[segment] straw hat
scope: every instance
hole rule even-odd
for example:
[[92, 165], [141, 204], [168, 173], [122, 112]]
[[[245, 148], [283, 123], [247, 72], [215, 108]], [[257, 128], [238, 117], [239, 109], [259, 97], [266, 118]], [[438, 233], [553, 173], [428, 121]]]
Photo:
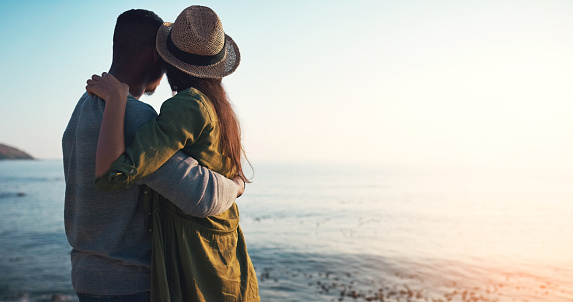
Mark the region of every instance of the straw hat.
[[190, 6], [179, 15], [174, 23], [165, 22], [160, 28], [157, 35], [157, 50], [161, 57], [168, 63], [188, 74], [201, 78], [221, 78], [234, 72], [240, 63], [240, 55], [238, 47], [231, 37], [225, 34], [220, 20], [214, 11], [207, 7], [201, 6]]

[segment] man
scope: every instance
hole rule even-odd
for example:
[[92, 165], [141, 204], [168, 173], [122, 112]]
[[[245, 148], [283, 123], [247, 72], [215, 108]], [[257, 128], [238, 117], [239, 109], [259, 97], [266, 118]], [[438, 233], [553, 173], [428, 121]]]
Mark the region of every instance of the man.
[[[96, 150], [105, 101], [85, 93], [76, 106], [62, 139], [66, 185], [65, 208], [65, 224], [68, 240], [73, 249], [71, 253], [72, 269], [72, 283], [81, 301], [149, 301], [151, 244], [147, 223], [147, 216], [142, 199], [151, 189], [166, 197], [188, 214], [196, 216], [208, 216], [220, 214], [230, 207], [236, 197], [242, 193], [244, 183], [238, 177], [233, 181], [202, 167], [193, 159], [179, 152], [157, 171], [145, 179], [143, 185], [136, 185], [122, 191], [109, 193], [98, 190], [93, 186]], [[156, 115], [152, 107], [137, 100], [143, 93], [153, 93], [163, 75], [162, 63], [155, 49], [156, 32], [163, 22], [155, 13], [144, 10], [130, 10], [118, 16], [113, 39], [113, 61], [109, 72], [129, 86], [130, 96], [127, 103], [124, 130], [127, 145], [132, 139], [135, 131], [145, 122]]]

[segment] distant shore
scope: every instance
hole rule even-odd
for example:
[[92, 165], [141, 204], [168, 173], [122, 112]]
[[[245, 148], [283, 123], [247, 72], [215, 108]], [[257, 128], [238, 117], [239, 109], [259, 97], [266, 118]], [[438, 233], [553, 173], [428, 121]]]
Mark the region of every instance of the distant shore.
[[31, 160], [35, 159], [32, 156], [25, 152], [14, 147], [8, 146], [0, 143], [0, 160], [19, 160], [23, 159], [27, 160]]

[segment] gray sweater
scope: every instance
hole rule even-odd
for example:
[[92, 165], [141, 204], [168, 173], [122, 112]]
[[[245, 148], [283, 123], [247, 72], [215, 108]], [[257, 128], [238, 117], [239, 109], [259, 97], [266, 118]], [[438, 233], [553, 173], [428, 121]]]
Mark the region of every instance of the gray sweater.
[[[139, 184], [118, 192], [101, 192], [93, 185], [95, 169], [95, 154], [105, 102], [96, 97], [92, 97], [85, 93], [78, 102], [63, 136], [62, 143], [66, 186], [64, 215], [66, 234], [71, 247], [72, 275], [72, 283], [76, 292], [99, 295], [125, 295], [148, 291], [150, 287], [150, 262], [151, 244], [146, 225], [146, 215], [140, 195], [146, 185], [166, 197], [188, 214], [195, 216], [208, 216], [220, 214], [229, 208], [235, 199], [238, 189], [235, 183], [218, 174], [198, 165], [197, 161], [179, 152], [153, 174], [146, 178]], [[156, 115], [155, 110], [150, 106], [130, 96], [127, 103], [124, 129], [126, 144], [130, 143], [136, 130], [145, 122]]]

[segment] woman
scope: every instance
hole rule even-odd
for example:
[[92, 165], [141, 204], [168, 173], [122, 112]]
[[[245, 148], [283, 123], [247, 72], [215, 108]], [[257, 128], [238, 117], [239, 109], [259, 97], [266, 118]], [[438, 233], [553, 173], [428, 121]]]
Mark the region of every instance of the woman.
[[[234, 41], [225, 34], [218, 16], [211, 9], [201, 6], [191, 6], [183, 11], [173, 23], [165, 23], [157, 33], [157, 51], [165, 63], [166, 74], [175, 96], [163, 103], [159, 116], [146, 124], [138, 131], [131, 145], [125, 148], [122, 129], [128, 90], [127, 85], [121, 83], [110, 74], [88, 80], [87, 90], [107, 100], [101, 127], [96, 160], [96, 186], [104, 190], [116, 190], [124, 188], [153, 172], [177, 151], [181, 149], [210, 169], [229, 177], [238, 175], [246, 181], [241, 164], [241, 154], [240, 127], [220, 80], [235, 71], [240, 61], [240, 53]], [[236, 203], [227, 211], [217, 216], [200, 218], [188, 216], [163, 197], [156, 195], [148, 205], [152, 219], [152, 301], [259, 301], [257, 280], [239, 224], [239, 213]]]

